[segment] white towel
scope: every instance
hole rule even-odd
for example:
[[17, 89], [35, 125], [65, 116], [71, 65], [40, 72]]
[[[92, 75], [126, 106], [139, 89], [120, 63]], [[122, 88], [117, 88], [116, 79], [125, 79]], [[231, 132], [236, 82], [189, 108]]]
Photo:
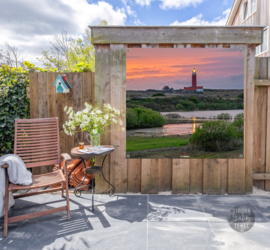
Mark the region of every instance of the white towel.
[[[8, 154], [3, 156], [0, 158], [0, 166], [4, 164], [8, 164], [9, 168], [7, 169], [9, 177], [10, 182], [14, 184], [25, 185], [30, 185], [33, 183], [32, 178], [32, 172], [28, 171], [24, 163], [20, 157], [16, 155], [12, 154]], [[5, 169], [4, 169], [0, 167], [0, 217], [4, 215], [5, 211], [4, 211], [5, 189], [6, 178], [5, 173]], [[13, 196], [11, 192], [9, 192], [9, 208], [14, 205], [15, 202]]]

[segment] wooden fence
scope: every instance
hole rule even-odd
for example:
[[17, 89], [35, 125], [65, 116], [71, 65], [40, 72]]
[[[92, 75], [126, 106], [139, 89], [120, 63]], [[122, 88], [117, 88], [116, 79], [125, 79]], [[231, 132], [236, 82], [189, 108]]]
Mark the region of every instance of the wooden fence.
[[[128, 159], [126, 170], [121, 163], [116, 172], [116, 166], [109, 163], [113, 161], [109, 157], [105, 165], [105, 176], [117, 186], [117, 192], [125, 192], [152, 194], [164, 191], [171, 191], [175, 194], [194, 194], [198, 193], [211, 194], [245, 194], [245, 162], [241, 159], [196, 159], [192, 160], [178, 159]], [[30, 98], [31, 118], [59, 117], [59, 121], [61, 152], [65, 152], [69, 153], [74, 146], [78, 146], [78, 141], [83, 140], [87, 143], [85, 135], [79, 134], [75, 136], [66, 136], [63, 130], [62, 125], [67, 119], [63, 110], [65, 106], [72, 106], [76, 112], [80, 110], [84, 107], [84, 102], [95, 103], [95, 84], [94, 73], [67, 73], [66, 76], [72, 87], [71, 93], [65, 94], [58, 94], [52, 85], [58, 74], [59, 73], [30, 73]], [[264, 173], [270, 173], [270, 155], [266, 153], [270, 151], [270, 79], [270, 58], [256, 58], [256, 67], [254, 85], [254, 161], [253, 169], [254, 185], [262, 189], [270, 191], [270, 179], [269, 174]], [[103, 103], [112, 97], [113, 86], [105, 85], [107, 86], [96, 86], [96, 94], [98, 98], [104, 98]], [[104, 193], [108, 190], [108, 185], [99, 174], [96, 178], [96, 193]], [[102, 137], [102, 141], [111, 142], [111, 137], [118, 136], [115, 132]], [[44, 173], [50, 171], [49, 167], [44, 167], [39, 170], [34, 169], [34, 174]], [[109, 74], [103, 74], [105, 84], [109, 78]], [[97, 159], [97, 163], [100, 163], [102, 159]], [[106, 52], [101, 55], [106, 58]], [[245, 115], [249, 115], [248, 109]], [[119, 146], [114, 142], [115, 147]]]
[[[78, 146], [79, 141], [83, 141], [88, 144], [86, 138], [85, 134], [79, 133], [74, 136], [68, 136], [63, 132], [63, 125], [67, 119], [64, 109], [65, 106], [72, 107], [76, 112], [84, 108], [84, 103], [86, 102], [94, 104], [94, 78], [95, 74], [90, 72], [84, 73], [67, 73], [65, 74], [72, 88], [71, 92], [66, 94], [61, 93], [57, 93], [53, 84], [59, 73], [49, 72], [51, 73], [30, 73], [29, 77], [30, 97], [30, 108], [31, 118], [38, 118], [59, 117], [60, 145], [61, 153], [69, 153], [74, 146]], [[44, 173], [50, 171], [52, 167], [43, 167], [41, 168], [34, 168], [33, 171], [34, 174]]]

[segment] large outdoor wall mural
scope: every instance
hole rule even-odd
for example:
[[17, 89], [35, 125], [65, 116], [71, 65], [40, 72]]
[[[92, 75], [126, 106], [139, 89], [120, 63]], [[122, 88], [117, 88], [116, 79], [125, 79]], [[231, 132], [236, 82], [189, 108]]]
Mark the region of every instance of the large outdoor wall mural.
[[148, 48], [131, 48], [127, 49], [126, 72], [127, 82], [126, 86], [127, 130], [127, 158], [220, 158], [243, 158], [244, 118], [244, 75], [244, 52], [238, 49], [210, 48], [178, 49], [166, 48], [162, 49]]

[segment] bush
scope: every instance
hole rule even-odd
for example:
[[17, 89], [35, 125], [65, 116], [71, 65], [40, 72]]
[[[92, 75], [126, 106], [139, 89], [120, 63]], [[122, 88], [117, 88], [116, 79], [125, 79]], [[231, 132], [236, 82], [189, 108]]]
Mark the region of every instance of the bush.
[[222, 113], [217, 115], [217, 119], [232, 119], [232, 115], [231, 117], [230, 114], [226, 113]]
[[197, 99], [193, 96], [191, 96], [190, 99], [190, 101], [196, 104], [199, 103], [199, 100]]
[[28, 71], [24, 70], [21, 68], [12, 68], [8, 66], [3, 65], [0, 69], [0, 128], [1, 126], [0, 135], [0, 156], [4, 154], [13, 153], [14, 135], [14, 126], [16, 118], [30, 118], [30, 101], [27, 97], [27, 92], [26, 88], [29, 84], [28, 75]]
[[190, 139], [190, 142], [200, 147], [206, 151], [216, 152], [217, 151], [227, 151], [235, 149], [239, 144], [237, 130], [233, 123], [226, 121], [207, 121], [202, 123], [202, 125], [196, 129], [195, 133], [193, 133]]
[[179, 110], [184, 110], [185, 109], [183, 105], [179, 103], [179, 104], [176, 105], [176, 109]]
[[182, 100], [181, 99], [180, 104], [184, 106], [185, 110], [190, 111], [197, 109], [196, 108], [196, 106], [193, 102], [185, 100]]
[[152, 97], [161, 96], [165, 96], [165, 94], [161, 93], [156, 93], [152, 95]]
[[131, 108], [127, 109], [126, 117], [127, 125], [127, 129], [146, 128], [161, 127], [167, 123], [167, 121], [162, 115], [157, 112], [150, 109], [142, 108], [138, 108], [130, 109]]
[[241, 139], [245, 138], [244, 137], [244, 115], [243, 113], [239, 113], [241, 114], [237, 114], [234, 118], [234, 120], [233, 124], [236, 128], [237, 132], [237, 137]]
[[244, 93], [242, 93], [237, 96], [239, 99], [243, 99], [244, 97]]

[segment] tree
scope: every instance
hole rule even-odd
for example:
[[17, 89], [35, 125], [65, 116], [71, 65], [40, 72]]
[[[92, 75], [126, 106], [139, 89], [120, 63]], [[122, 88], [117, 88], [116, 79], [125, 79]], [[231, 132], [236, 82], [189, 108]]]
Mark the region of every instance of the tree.
[[23, 51], [14, 45], [9, 44], [11, 43], [5, 42], [0, 48], [0, 65], [6, 65], [8, 66], [17, 68], [23, 65], [24, 58]]
[[[77, 68], [84, 71], [94, 71], [95, 65], [95, 52], [94, 47], [91, 42], [91, 33], [89, 29], [86, 29], [84, 34], [82, 38], [72, 38], [66, 30], [62, 29], [62, 30], [55, 34], [50, 41], [50, 46], [49, 50], [42, 50], [42, 55], [38, 60], [42, 62], [45, 67], [50, 68], [56, 68], [60, 71], [66, 70], [69, 71], [76, 71]], [[107, 20], [102, 20], [99, 25], [103, 26], [108, 24]]]

